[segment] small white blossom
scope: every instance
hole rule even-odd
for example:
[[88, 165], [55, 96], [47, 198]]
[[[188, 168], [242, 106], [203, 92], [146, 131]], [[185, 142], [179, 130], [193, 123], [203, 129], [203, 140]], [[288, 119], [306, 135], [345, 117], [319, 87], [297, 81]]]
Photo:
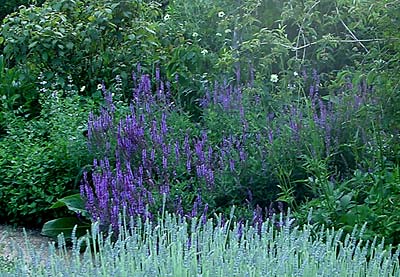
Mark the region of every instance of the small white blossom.
[[86, 88], [87, 87], [83, 86], [80, 88], [80, 92], [83, 92]]
[[270, 81], [274, 83], [278, 82], [278, 78], [279, 79], [277, 74], [271, 74]]
[[218, 16], [219, 18], [223, 18], [225, 15], [226, 14], [222, 11], [220, 11], [219, 13], [218, 11]]
[[216, 36], [222, 36], [222, 34], [220, 33], [216, 33]]
[[192, 35], [193, 38], [196, 38], [200, 35], [196, 32], [194, 32]]
[[293, 75], [296, 77], [299, 75], [298, 72], [294, 71], [296, 72], [293, 72]]
[[166, 14], [163, 19], [166, 21], [170, 19], [170, 15], [168, 14]]
[[208, 50], [204, 49], [201, 51], [201, 54], [205, 55], [208, 54]]
[[226, 34], [231, 33], [231, 29], [227, 29], [224, 31]]
[[97, 90], [102, 90], [102, 84], [98, 84], [97, 86]]

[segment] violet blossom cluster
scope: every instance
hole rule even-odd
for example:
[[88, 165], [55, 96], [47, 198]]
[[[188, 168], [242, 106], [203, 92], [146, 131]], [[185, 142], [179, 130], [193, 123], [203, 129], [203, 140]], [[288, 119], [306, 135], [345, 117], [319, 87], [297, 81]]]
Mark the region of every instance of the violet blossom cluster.
[[[134, 73], [134, 80], [133, 99], [128, 112], [118, 120], [111, 93], [103, 88], [106, 104], [100, 110], [98, 115], [92, 113], [89, 118], [88, 129], [88, 142], [91, 150], [98, 155], [93, 164], [92, 172], [85, 172], [81, 189], [81, 194], [86, 201], [86, 207], [93, 220], [99, 220], [103, 225], [111, 224], [116, 231], [118, 224], [118, 215], [124, 213], [128, 216], [152, 217], [152, 207], [160, 196], [170, 194], [171, 186], [184, 176], [193, 179], [193, 183], [204, 183], [207, 189], [212, 189], [215, 182], [215, 156], [213, 148], [208, 140], [206, 130], [198, 137], [192, 135], [189, 129], [182, 142], [180, 138], [182, 131], [174, 129], [170, 122], [170, 114], [178, 112], [170, 96], [170, 84], [163, 84], [157, 72], [155, 90], [150, 76], [145, 74], [138, 76]], [[183, 214], [182, 199], [175, 208], [178, 213]], [[193, 202], [194, 210], [198, 210], [202, 204], [200, 199]], [[209, 206], [205, 205], [203, 214], [207, 212]], [[195, 213], [187, 211], [188, 217]]]
[[[110, 92], [102, 85], [105, 103], [98, 114], [90, 113], [88, 125], [88, 138], [90, 150], [97, 155], [92, 172], [85, 173], [80, 192], [86, 201], [87, 210], [94, 220], [100, 220], [104, 225], [111, 224], [116, 230], [118, 225], [118, 215], [124, 212], [129, 216], [139, 216], [152, 219], [157, 202], [165, 196], [170, 197], [175, 191], [174, 185], [186, 183], [185, 191], [197, 196], [192, 202], [192, 210], [188, 210], [183, 195], [173, 195], [173, 205], [177, 214], [192, 217], [200, 215], [199, 209], [203, 208], [201, 215], [204, 222], [208, 209], [213, 208], [202, 202], [202, 192], [215, 190], [224, 191], [227, 186], [236, 186], [238, 191], [243, 188], [244, 193], [253, 196], [276, 180], [271, 180], [274, 157], [281, 157], [277, 150], [288, 151], [280, 148], [285, 135], [285, 130], [289, 130], [290, 142], [287, 146], [295, 148], [303, 143], [312, 119], [324, 143], [327, 156], [332, 152], [334, 130], [339, 121], [339, 115], [333, 102], [323, 100], [320, 94], [320, 83], [319, 76], [315, 71], [311, 74], [313, 79], [309, 92], [311, 107], [311, 115], [304, 113], [303, 106], [295, 104], [287, 105], [282, 111], [272, 111], [264, 107], [265, 100], [261, 94], [246, 94], [245, 87], [214, 83], [214, 90], [206, 90], [205, 96], [200, 102], [205, 117], [212, 112], [230, 119], [235, 126], [222, 126], [226, 129], [212, 129], [219, 134], [211, 133], [206, 123], [199, 124], [199, 130], [183, 129], [172, 122], [174, 117], [182, 115], [171, 96], [171, 83], [161, 81], [159, 68], [153, 80], [149, 74], [142, 74], [140, 66], [132, 75], [134, 85], [131, 104], [124, 115], [118, 115]], [[354, 107], [359, 108], [368, 96], [363, 93], [354, 98]], [[255, 208], [253, 223], [262, 222], [262, 210]], [[302, 78], [307, 79], [305, 70]], [[246, 199], [250, 204], [253, 200]]]

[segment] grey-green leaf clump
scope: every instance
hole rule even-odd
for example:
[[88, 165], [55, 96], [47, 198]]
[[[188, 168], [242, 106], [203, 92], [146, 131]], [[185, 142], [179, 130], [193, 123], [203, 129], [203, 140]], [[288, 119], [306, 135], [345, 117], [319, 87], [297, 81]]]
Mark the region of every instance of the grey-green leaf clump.
[[28, 251], [30, 258], [21, 253], [15, 261], [15, 269], [9, 276], [26, 276], [30, 274], [37, 276], [400, 276], [399, 259], [400, 247], [394, 255], [384, 249], [383, 243], [377, 245], [376, 241], [366, 243], [359, 239], [360, 232], [356, 230], [350, 235], [343, 237], [341, 231], [317, 229], [313, 226], [292, 227], [289, 220], [281, 221], [283, 227], [279, 230], [269, 221], [263, 223], [260, 234], [258, 228], [233, 222], [222, 223], [219, 217], [216, 222], [211, 219], [204, 224], [194, 217], [191, 221], [167, 214], [156, 223], [133, 221], [121, 228], [118, 240], [113, 240], [111, 235], [106, 237], [101, 234], [97, 223], [92, 224], [91, 237], [94, 243], [81, 254], [80, 247], [83, 243], [90, 245], [88, 236], [82, 239], [73, 238], [72, 250], [67, 250], [60, 236], [58, 249], [53, 245], [49, 245], [47, 261], [32, 263], [26, 261], [37, 261], [34, 257], [35, 251]]

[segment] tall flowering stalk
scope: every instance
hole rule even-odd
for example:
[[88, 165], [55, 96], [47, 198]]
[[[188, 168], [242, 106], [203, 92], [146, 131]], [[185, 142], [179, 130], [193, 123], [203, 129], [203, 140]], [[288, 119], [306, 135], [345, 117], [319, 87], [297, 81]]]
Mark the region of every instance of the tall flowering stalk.
[[[181, 137], [182, 132], [172, 125], [170, 116], [179, 116], [180, 112], [170, 98], [169, 85], [162, 82], [157, 70], [154, 90], [153, 83], [149, 75], [140, 75], [140, 70], [138, 75], [133, 74], [135, 86], [133, 90], [133, 99], [128, 110], [122, 114], [117, 114], [111, 93], [102, 86], [105, 102], [98, 114], [92, 113], [89, 118], [88, 129], [89, 148], [95, 153], [97, 157], [93, 164], [92, 172], [85, 172], [81, 189], [81, 193], [86, 202], [86, 206], [93, 220], [99, 220], [105, 226], [110, 224], [117, 230], [119, 214], [124, 213], [128, 216], [152, 218], [157, 210], [163, 195], [169, 197], [172, 185], [187, 181], [187, 177], [193, 181], [194, 187], [188, 186], [191, 194], [196, 195], [201, 188], [203, 183], [206, 190], [212, 189], [215, 181], [214, 174], [214, 151], [209, 142], [205, 131], [199, 136], [193, 135], [189, 128], [182, 142]], [[175, 209], [178, 213], [183, 213], [182, 200], [181, 195], [176, 195], [180, 198]], [[201, 200], [192, 200], [196, 210], [201, 208]], [[188, 217], [193, 213], [187, 210]]]
[[[214, 88], [206, 91], [203, 99], [199, 100], [202, 110], [202, 118], [195, 125], [180, 109], [171, 97], [170, 84], [162, 81], [158, 69], [154, 80], [139, 69], [133, 74], [134, 84], [132, 99], [129, 108], [116, 108], [110, 92], [102, 85], [105, 102], [98, 114], [92, 113], [89, 118], [88, 135], [90, 148], [97, 156], [91, 173], [86, 173], [81, 190], [82, 195], [86, 200], [88, 210], [94, 220], [99, 219], [104, 225], [111, 224], [116, 228], [118, 224], [118, 214], [125, 212], [128, 216], [152, 218], [157, 213], [164, 196], [168, 199], [166, 205], [180, 214], [185, 214], [190, 217], [200, 214], [200, 209], [211, 210], [232, 205], [245, 205], [251, 207], [265, 207], [278, 198], [278, 194], [285, 189], [293, 194], [296, 178], [305, 179], [305, 174], [300, 157], [311, 154], [318, 158], [324, 158], [340, 152], [339, 146], [343, 133], [351, 130], [343, 128], [344, 124], [362, 108], [369, 98], [366, 84], [359, 87], [362, 91], [355, 95], [351, 107], [344, 111], [341, 95], [337, 95], [337, 101], [325, 100], [321, 94], [320, 80], [316, 70], [311, 74], [312, 80], [308, 95], [299, 101], [283, 105], [278, 104], [269, 99], [268, 91], [260, 91], [248, 86], [215, 83]], [[256, 208], [254, 222], [259, 221], [261, 212]], [[306, 80], [308, 74], [302, 74]]]

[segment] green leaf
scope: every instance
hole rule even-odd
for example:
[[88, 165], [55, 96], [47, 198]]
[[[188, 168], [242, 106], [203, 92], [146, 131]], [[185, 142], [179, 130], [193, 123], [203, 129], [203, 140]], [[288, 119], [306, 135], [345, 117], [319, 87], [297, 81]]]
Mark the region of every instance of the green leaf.
[[67, 42], [66, 46], [68, 50], [69, 48], [69, 50], [73, 49], [74, 45], [74, 43], [72, 42]]
[[71, 195], [60, 199], [49, 208], [53, 209], [58, 208], [66, 206], [69, 210], [79, 213], [83, 216], [87, 217], [88, 216], [87, 212], [85, 208], [85, 204], [79, 193], [77, 194]]
[[63, 233], [65, 239], [72, 239], [72, 232], [74, 227], [77, 226], [76, 231], [76, 237], [80, 237], [86, 234], [86, 230], [89, 230], [91, 224], [81, 222], [80, 220], [74, 217], [64, 217], [66, 218], [61, 218], [48, 221], [43, 226], [41, 231], [41, 235], [53, 238], [57, 238], [59, 234]]
[[347, 209], [349, 205], [351, 202], [352, 198], [352, 194], [350, 193], [348, 194], [347, 194], [342, 197], [341, 197], [340, 201], [340, 205], [343, 210]]

